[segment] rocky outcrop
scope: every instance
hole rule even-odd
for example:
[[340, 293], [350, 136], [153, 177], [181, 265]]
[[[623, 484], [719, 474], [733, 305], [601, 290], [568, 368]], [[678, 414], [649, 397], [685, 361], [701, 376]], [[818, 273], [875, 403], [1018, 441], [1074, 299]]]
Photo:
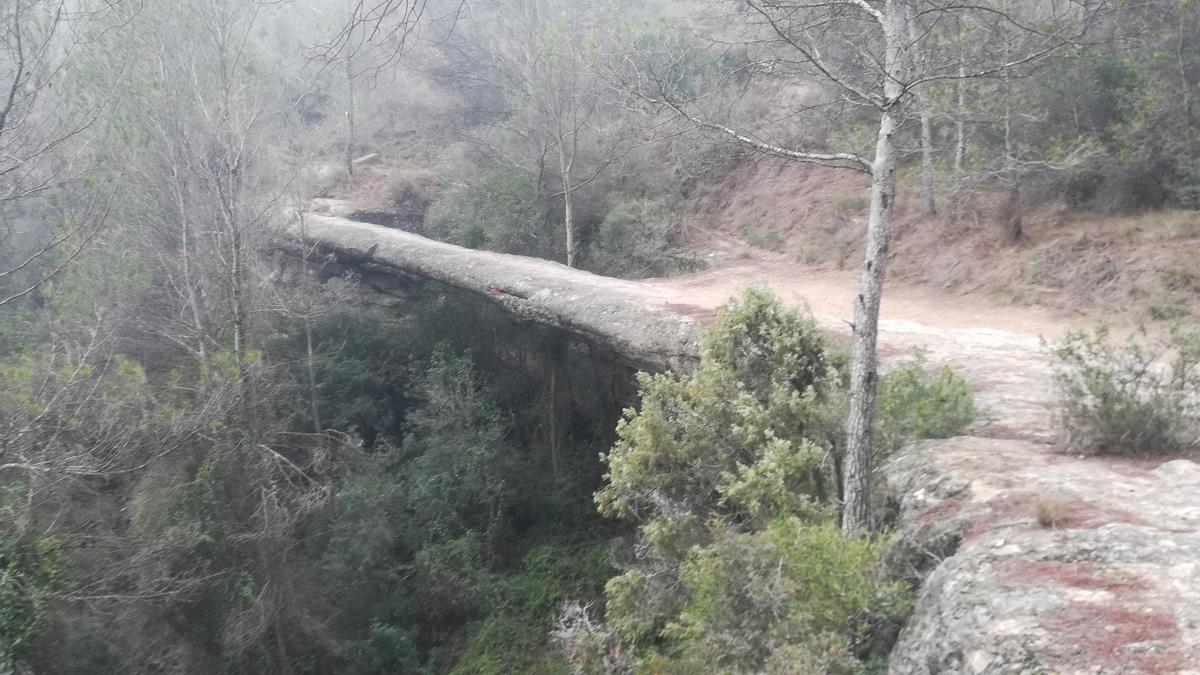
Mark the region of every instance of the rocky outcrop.
[[612, 351], [633, 365], [653, 369], [690, 367], [699, 352], [700, 322], [671, 305], [667, 295], [643, 284], [604, 277], [546, 260], [469, 249], [427, 239], [419, 235], [339, 217], [309, 213], [296, 221], [276, 246], [295, 256], [326, 260], [331, 256], [338, 265], [355, 268], [370, 274], [386, 274], [433, 281], [495, 303], [519, 318], [566, 331], [574, 336]]
[[901, 512], [903, 550], [932, 569], [920, 590], [916, 608], [893, 651], [889, 671], [893, 675], [1048, 673], [1200, 673], [1200, 465], [1185, 459], [1162, 462], [1082, 458], [1057, 454], [1051, 446], [1032, 442], [981, 438], [960, 438], [926, 444], [897, 459], [887, 468]]

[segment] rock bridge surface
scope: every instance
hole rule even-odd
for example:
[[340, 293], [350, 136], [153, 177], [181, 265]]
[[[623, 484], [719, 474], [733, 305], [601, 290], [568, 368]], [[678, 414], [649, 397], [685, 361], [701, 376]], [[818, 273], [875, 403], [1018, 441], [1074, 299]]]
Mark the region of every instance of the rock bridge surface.
[[[547, 260], [463, 248], [395, 229], [334, 216], [309, 213], [303, 219], [303, 227], [297, 224], [291, 232], [321, 256], [332, 254], [342, 263], [374, 272], [433, 281], [495, 303], [521, 319], [567, 331], [577, 337], [607, 348], [632, 364], [656, 370], [683, 367], [695, 360], [702, 326], [690, 309], [671, 302], [671, 293], [646, 284], [604, 277]], [[296, 253], [297, 246], [285, 247]]]

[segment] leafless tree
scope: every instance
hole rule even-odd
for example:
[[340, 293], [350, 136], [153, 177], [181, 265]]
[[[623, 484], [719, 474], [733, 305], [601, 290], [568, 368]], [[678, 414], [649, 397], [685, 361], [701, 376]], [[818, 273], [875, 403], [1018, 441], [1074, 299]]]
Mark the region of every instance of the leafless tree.
[[567, 266], [578, 265], [580, 236], [576, 219], [577, 193], [602, 176], [639, 144], [636, 129], [626, 124], [613, 100], [611, 87], [600, 74], [613, 55], [610, 46], [616, 36], [604, 26], [597, 8], [589, 4], [573, 4], [552, 0], [505, 0], [486, 9], [472, 8], [464, 14], [462, 24], [464, 60], [481, 72], [474, 74], [500, 90], [507, 108], [503, 116], [484, 125], [484, 134], [473, 134], [470, 140], [504, 164], [529, 174], [536, 189], [547, 198], [562, 199], [562, 222]]
[[343, 145], [343, 165], [349, 179], [353, 182], [358, 142], [358, 90], [364, 80], [367, 87], [374, 87], [383, 72], [396, 66], [405, 54], [412, 49], [417, 39], [427, 7], [427, 0], [343, 0], [345, 5], [338, 22], [339, 28], [334, 35], [316, 45], [312, 57], [327, 66], [335, 66], [341, 70], [343, 82], [343, 100], [346, 122], [346, 133]]
[[[1000, 78], [1048, 56], [1085, 33], [1098, 10], [1098, 3], [1069, 0], [1042, 0], [1022, 5], [1020, 13], [1007, 2], [971, 4], [937, 0], [746, 0], [746, 11], [720, 16], [718, 27], [709, 29], [721, 41], [749, 45], [752, 58], [741, 74], [781, 82], [818, 82], [834, 100], [875, 112], [879, 121], [873, 153], [810, 147], [785, 147], [703, 113], [704, 98], [684, 87], [690, 55], [681, 53], [640, 69], [633, 88], [642, 98], [665, 109], [693, 127], [722, 134], [758, 151], [796, 160], [846, 168], [865, 173], [871, 177], [870, 204], [859, 290], [854, 303], [850, 402], [844, 475], [843, 528], [852, 532], [870, 526], [871, 444], [878, 365], [877, 353], [878, 321], [886, 268], [890, 226], [896, 204], [896, 175], [902, 150], [901, 139], [909, 120], [922, 118], [924, 92], [937, 86], [973, 79]], [[1020, 47], [979, 52], [965, 65], [960, 58], [936, 58], [937, 51], [923, 51], [933, 32], [957, 25], [982, 31], [974, 38], [994, 40], [996, 35], [1021, 33]]]
[[[85, 153], [90, 130], [106, 104], [104, 97], [89, 97], [71, 83], [67, 70], [86, 52], [85, 34], [114, 28], [111, 23], [120, 1], [106, 3], [59, 0], [12, 0], [0, 6], [0, 222], [0, 248], [7, 248], [8, 256], [0, 255], [0, 307], [33, 294], [44, 282], [59, 275], [96, 235], [108, 212], [102, 191], [82, 196], [84, 204], [54, 228], [34, 222], [34, 201], [53, 189], [76, 183], [91, 167]], [[12, 230], [14, 220], [33, 230], [20, 239]]]

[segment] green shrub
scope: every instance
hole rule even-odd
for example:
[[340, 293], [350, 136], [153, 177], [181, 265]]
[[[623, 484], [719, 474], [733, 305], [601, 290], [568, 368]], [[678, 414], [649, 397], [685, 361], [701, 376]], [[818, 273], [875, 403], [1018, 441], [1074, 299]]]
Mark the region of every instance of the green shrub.
[[898, 450], [911, 439], [946, 438], [960, 434], [977, 416], [970, 384], [947, 367], [931, 372], [924, 367], [923, 359], [918, 356], [912, 361], [890, 371], [880, 379], [877, 396], [877, 423], [876, 462]]
[[681, 580], [689, 595], [677, 621], [665, 631], [675, 641], [670, 650], [700, 664], [718, 665], [722, 672], [756, 672], [765, 669], [780, 672], [853, 672], [856, 655], [864, 655], [872, 646], [872, 636], [883, 626], [895, 627], [908, 610], [909, 601], [905, 586], [891, 579], [881, 559], [888, 540], [843, 537], [833, 522], [812, 525], [790, 516], [774, 522], [764, 531], [739, 534], [723, 531], [710, 546], [695, 549], [683, 566]]
[[10, 533], [0, 539], [0, 672], [23, 672], [34, 652], [34, 643], [45, 627], [47, 606], [53, 594], [62, 584], [63, 549], [61, 541], [51, 536], [33, 541], [24, 541]]
[[509, 577], [493, 576], [490, 589], [481, 592], [496, 598], [495, 607], [485, 616], [469, 626], [462, 654], [458, 655], [450, 672], [457, 675], [501, 673], [568, 673], [570, 669], [563, 656], [548, 646], [555, 611], [568, 596], [596, 597], [605, 581], [613, 572], [608, 547], [603, 545], [574, 545], [568, 542], [557, 541], [531, 547], [523, 556], [518, 570]]
[[359, 643], [354, 651], [350, 672], [359, 675], [385, 675], [391, 673], [422, 673], [421, 661], [413, 631], [407, 627], [377, 622], [371, 625], [366, 639]]
[[425, 232], [434, 238], [469, 247], [526, 255], [557, 254], [561, 247], [555, 245], [560, 239], [557, 235], [557, 228], [549, 228], [544, 221], [542, 209], [536, 200], [537, 191], [531, 179], [521, 172], [496, 168], [465, 176], [463, 181], [441, 186], [435, 193], [425, 218]]
[[[888, 539], [844, 538], [831, 520], [814, 525], [795, 517], [784, 517], [759, 531], [741, 532], [729, 526], [715, 529], [710, 543], [692, 548], [671, 576], [678, 602], [666, 616], [652, 616], [650, 599], [656, 583], [645, 573], [636, 569], [612, 580], [608, 589], [607, 621], [625, 642], [624, 651], [637, 656], [640, 672], [689, 673], [705, 671], [793, 673], [797, 672], [856, 673], [863, 660], [885, 655], [889, 636], [894, 636], [911, 603], [907, 587], [892, 578], [882, 560]], [[585, 648], [576, 660], [600, 664], [607, 639], [591, 625], [575, 646]]]
[[831, 464], [822, 461], [835, 450], [840, 438], [841, 363], [830, 354], [815, 322], [801, 311], [785, 308], [768, 292], [754, 290], [719, 310], [717, 321], [703, 339], [700, 369], [689, 376], [640, 375], [641, 408], [627, 410], [617, 429], [618, 443], [604, 458], [608, 465], [607, 486], [596, 495], [602, 513], [619, 516], [634, 516], [646, 524], [662, 516], [677, 521], [686, 514], [704, 520], [715, 514], [771, 519], [778, 515], [823, 512], [828, 494]]
[[673, 197], [656, 197], [618, 201], [610, 206], [598, 228], [596, 259], [596, 267], [608, 274], [632, 278], [664, 275], [691, 267], [691, 261], [675, 243], [678, 231], [680, 203]]
[[1101, 327], [1093, 332], [1071, 332], [1054, 351], [1059, 363], [1055, 378], [1060, 395], [1066, 446], [1073, 451], [1104, 454], [1131, 455], [1193, 451], [1200, 447], [1200, 330], [1175, 327], [1171, 330], [1169, 339], [1155, 348], [1134, 339], [1123, 345], [1114, 345], [1106, 328]]
[[606, 670], [667, 673], [722, 672], [853, 672], [885, 649], [908, 605], [905, 586], [893, 581], [880, 561], [886, 540], [845, 539], [834, 524], [837, 464], [845, 416], [845, 359], [827, 346], [815, 322], [803, 312], [786, 308], [765, 291], [753, 291], [723, 307], [702, 342], [700, 369], [687, 376], [641, 375], [640, 407], [625, 411], [615, 447], [606, 456], [609, 484], [596, 495], [601, 512], [641, 523], [633, 565], [606, 585], [604, 624], [596, 622], [584, 604], [564, 605], [554, 635], [576, 667], [589, 673]]
[[549, 622], [531, 622], [525, 616], [503, 613], [495, 613], [471, 625], [464, 651], [456, 660], [453, 668], [449, 671], [449, 675], [491, 675], [501, 673], [523, 673], [531, 675], [567, 675], [571, 670], [565, 659], [547, 646]]

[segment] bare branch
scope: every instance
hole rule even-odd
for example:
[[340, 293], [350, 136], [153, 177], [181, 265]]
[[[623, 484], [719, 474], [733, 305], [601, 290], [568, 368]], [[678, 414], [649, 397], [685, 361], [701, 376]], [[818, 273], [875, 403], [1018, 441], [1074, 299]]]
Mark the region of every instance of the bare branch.
[[868, 174], [872, 174], [872, 164], [866, 159], [854, 153], [821, 153], [790, 149], [761, 141], [727, 126], [702, 119], [689, 112], [681, 105], [664, 96], [660, 98], [648, 98], [649, 101], [668, 107], [679, 116], [685, 118], [697, 127], [719, 132], [753, 149], [786, 158], [807, 162], [831, 164], [838, 167], [856, 170]]

